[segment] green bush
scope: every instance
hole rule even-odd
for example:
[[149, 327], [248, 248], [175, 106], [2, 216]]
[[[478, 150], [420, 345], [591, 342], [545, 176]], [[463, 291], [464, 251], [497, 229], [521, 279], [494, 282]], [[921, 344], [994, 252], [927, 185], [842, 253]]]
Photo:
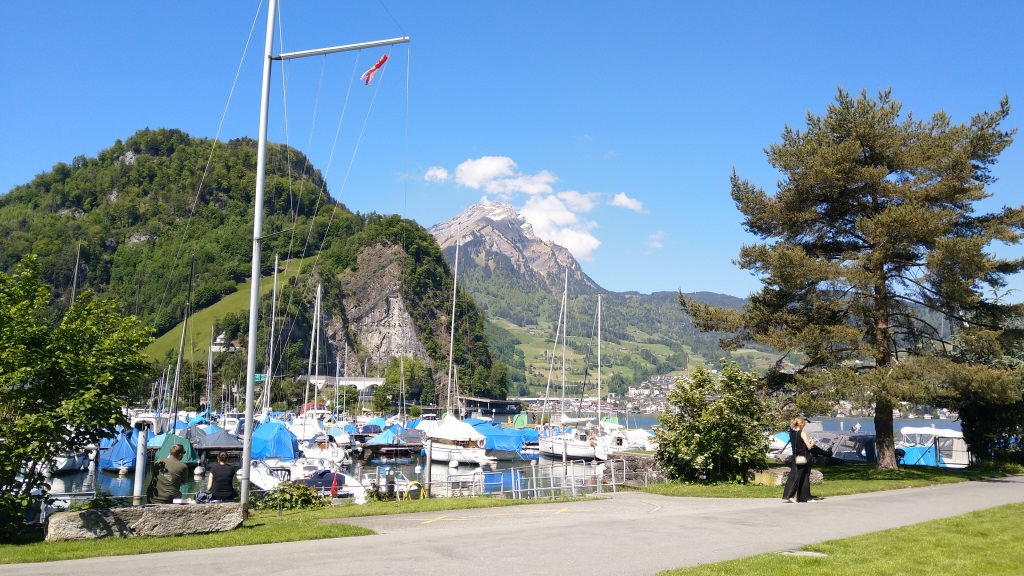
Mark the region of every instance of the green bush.
[[305, 484], [299, 483], [284, 482], [274, 489], [266, 492], [261, 496], [252, 500], [252, 507], [257, 510], [278, 510], [311, 509], [323, 508], [329, 505], [329, 498], [321, 494], [314, 488]]
[[764, 467], [769, 446], [768, 432], [772, 427], [774, 420], [772, 406], [758, 394], [757, 375], [741, 371], [736, 363], [724, 363], [723, 373], [717, 377], [702, 367], [697, 369], [689, 380], [679, 379], [668, 395], [669, 408], [661, 415], [656, 435], [658, 443], [657, 459], [671, 479], [705, 482], [745, 482], [745, 470]]
[[87, 500], [75, 502], [71, 502], [69, 509], [72, 511], [108, 509], [117, 507], [122, 504], [108, 492], [104, 491], [99, 491], [94, 498]]

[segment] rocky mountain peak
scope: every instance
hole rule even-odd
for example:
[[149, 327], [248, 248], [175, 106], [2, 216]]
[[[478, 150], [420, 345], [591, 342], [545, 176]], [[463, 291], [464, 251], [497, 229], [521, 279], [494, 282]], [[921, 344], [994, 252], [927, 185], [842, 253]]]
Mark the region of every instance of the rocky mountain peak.
[[456, 244], [460, 246], [460, 260], [464, 264], [470, 261], [479, 266], [510, 265], [516, 273], [544, 287], [546, 291], [561, 295], [565, 272], [569, 271], [569, 281], [573, 291], [591, 292], [602, 290], [584, 272], [569, 250], [555, 243], [546, 241], [536, 236], [532, 226], [511, 206], [499, 203], [485, 204], [478, 203], [471, 206], [456, 216], [429, 229], [449, 261], [453, 261]]

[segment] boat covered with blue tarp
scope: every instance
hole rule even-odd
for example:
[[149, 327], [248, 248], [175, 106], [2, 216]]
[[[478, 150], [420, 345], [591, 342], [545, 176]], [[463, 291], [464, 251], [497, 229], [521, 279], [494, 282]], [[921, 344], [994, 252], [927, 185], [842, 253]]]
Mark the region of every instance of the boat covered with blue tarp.
[[299, 453], [297, 437], [281, 422], [271, 421], [259, 425], [252, 434], [252, 459], [277, 458], [283, 461], [293, 461]]

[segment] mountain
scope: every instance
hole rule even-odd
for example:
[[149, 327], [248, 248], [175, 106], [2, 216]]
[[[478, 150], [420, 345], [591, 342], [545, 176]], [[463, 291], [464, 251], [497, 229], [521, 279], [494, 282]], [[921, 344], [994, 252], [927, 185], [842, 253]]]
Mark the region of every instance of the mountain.
[[[158, 372], [176, 352], [187, 300], [202, 331], [189, 335], [185, 360], [196, 367], [185, 384], [182, 405], [200, 406], [205, 377], [205, 359], [211, 328], [246, 346], [249, 282], [257, 143], [248, 137], [224, 142], [194, 138], [177, 129], [144, 129], [90, 158], [80, 156], [0, 195], [0, 271], [10, 273], [25, 254], [37, 254], [45, 280], [53, 287], [53, 315], [67, 311], [72, 293], [87, 290], [121, 302], [123, 313], [136, 315], [169, 344], [151, 347]], [[266, 196], [261, 268], [263, 278], [258, 349], [267, 351], [271, 312], [270, 287], [275, 255], [282, 257], [275, 335], [274, 376], [290, 378], [307, 371], [315, 285], [323, 284], [326, 345], [321, 354], [320, 374], [335, 374], [335, 359], [349, 349], [350, 373], [384, 374], [399, 354], [418, 358], [420, 382], [406, 382], [429, 396], [446, 375], [450, 343], [452, 274], [434, 238], [415, 222], [395, 216], [353, 213], [330, 197], [321, 173], [296, 149], [271, 143], [267, 149]], [[504, 398], [503, 376], [494, 364], [484, 331], [482, 314], [468, 296], [460, 294], [454, 360], [469, 377], [462, 379], [464, 392]], [[214, 360], [216, 386], [237, 387], [240, 354], [221, 354]], [[277, 399], [294, 403], [295, 394]]]
[[570, 252], [564, 247], [541, 239], [535, 235], [531, 225], [509, 205], [495, 203], [490, 205], [474, 204], [458, 215], [429, 229], [441, 248], [447, 253], [458, 243], [461, 257], [471, 260], [478, 266], [486, 266], [492, 270], [502, 268], [521, 277], [532, 285], [536, 285], [557, 296], [561, 295], [566, 272], [574, 290], [583, 293], [596, 293], [602, 290], [587, 276]]
[[[612, 374], [611, 390], [620, 392], [650, 376], [685, 369], [702, 362], [714, 363], [728, 357], [748, 368], [767, 365], [769, 352], [752, 350], [733, 354], [719, 349], [718, 334], [699, 333], [679, 307], [677, 291], [642, 294], [635, 292], [613, 293], [602, 288], [588, 276], [566, 248], [536, 237], [530, 225], [512, 207], [502, 204], [475, 204], [460, 214], [429, 229], [451, 265], [455, 266], [456, 244], [458, 248], [458, 281], [487, 313], [489, 338], [498, 358], [512, 367], [510, 375], [514, 390], [522, 395], [535, 394], [548, 386], [552, 357], [561, 353], [551, 349], [559, 315], [566, 271], [568, 275], [567, 338], [571, 354], [569, 371], [578, 386], [584, 386], [595, 362], [593, 340], [597, 294], [602, 294], [602, 341], [607, 344], [602, 360]], [[699, 292], [687, 296], [718, 306], [742, 307], [744, 300], [723, 294]]]

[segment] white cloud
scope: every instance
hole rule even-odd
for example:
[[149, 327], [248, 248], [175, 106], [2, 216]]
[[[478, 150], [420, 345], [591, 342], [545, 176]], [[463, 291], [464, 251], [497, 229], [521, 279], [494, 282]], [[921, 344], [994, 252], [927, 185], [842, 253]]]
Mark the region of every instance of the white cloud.
[[582, 193], [575, 191], [565, 191], [557, 193], [557, 197], [561, 199], [567, 206], [570, 209], [577, 212], [590, 212], [595, 206], [600, 195], [596, 193]]
[[592, 261], [594, 253], [601, 243], [590, 231], [597, 226], [595, 222], [581, 219], [560, 197], [553, 195], [536, 195], [530, 197], [519, 212], [532, 226], [538, 237], [566, 247], [576, 258], [585, 261]]
[[449, 178], [449, 173], [444, 167], [434, 166], [428, 169], [424, 175], [424, 180], [431, 182], [435, 182], [439, 183], [446, 182]]
[[666, 237], [666, 233], [662, 231], [658, 231], [649, 235], [645, 243], [648, 246], [655, 249], [662, 249], [664, 246], [662, 240]]
[[516, 193], [535, 194], [550, 194], [553, 190], [553, 184], [559, 179], [547, 170], [543, 170], [535, 174], [524, 174], [518, 171], [518, 166], [511, 158], [499, 156], [487, 156], [476, 159], [466, 160], [455, 169], [455, 180], [459, 185], [497, 195], [502, 198], [508, 200]]
[[486, 183], [495, 179], [511, 176], [518, 167], [510, 157], [486, 156], [475, 160], [467, 160], [457, 166], [455, 172], [456, 182], [460, 185], [478, 190], [483, 188]]
[[620, 192], [613, 197], [610, 203], [610, 205], [628, 209], [638, 213], [644, 214], [648, 212], [644, 207], [641, 201], [629, 197], [624, 193]]

